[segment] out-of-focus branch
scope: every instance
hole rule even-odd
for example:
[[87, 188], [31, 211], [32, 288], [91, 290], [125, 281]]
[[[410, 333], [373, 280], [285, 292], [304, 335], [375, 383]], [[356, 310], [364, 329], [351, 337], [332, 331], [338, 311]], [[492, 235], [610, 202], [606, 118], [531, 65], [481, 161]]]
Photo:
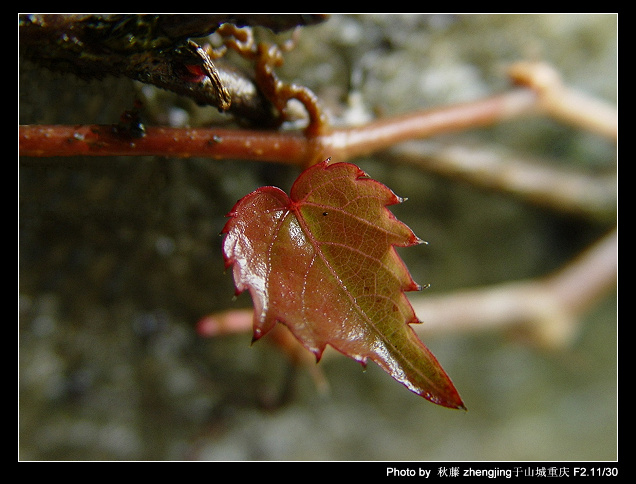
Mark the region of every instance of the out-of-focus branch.
[[539, 101], [539, 109], [549, 116], [583, 129], [588, 130], [609, 138], [617, 139], [618, 121], [616, 109], [606, 103], [592, 97], [587, 94], [568, 87], [563, 82], [558, 72], [550, 65], [538, 62], [518, 62], [509, 67], [508, 73], [512, 81], [520, 85], [528, 86], [537, 92]]
[[[455, 146], [427, 141], [409, 141], [392, 147], [384, 153], [395, 161], [414, 165], [428, 172], [467, 182], [475, 186], [510, 194], [535, 204], [560, 211], [597, 219], [607, 220], [615, 217], [617, 200], [617, 180], [615, 172], [601, 176], [525, 160], [504, 151], [501, 147], [486, 149], [479, 147]], [[565, 86], [555, 69], [544, 63], [518, 62], [509, 67], [508, 73], [513, 82], [531, 89], [536, 95], [536, 101], [533, 106], [534, 113], [547, 116], [616, 141], [618, 120], [616, 108], [588, 95]]]
[[446, 295], [421, 295], [411, 299], [414, 309], [424, 324], [414, 328], [419, 332], [463, 332], [514, 327], [528, 329], [538, 344], [553, 348], [569, 344], [576, 332], [580, 318], [601, 299], [617, 287], [617, 232], [613, 231], [555, 273], [535, 280], [510, 282], [490, 287], [459, 291]]
[[[581, 317], [598, 301], [617, 287], [617, 232], [613, 231], [555, 273], [533, 280], [504, 283], [490, 287], [456, 291], [445, 295], [433, 295], [423, 294], [410, 298], [415, 312], [424, 323], [412, 326], [419, 333], [445, 333], [479, 331], [497, 329], [516, 328], [528, 330], [538, 344], [551, 348], [563, 347], [571, 342]], [[231, 310], [207, 316], [198, 322], [198, 331], [200, 335], [208, 337], [251, 331], [253, 314], [252, 310]], [[285, 340], [285, 351], [297, 355], [289, 346], [290, 342]]]
[[395, 163], [404, 163], [415, 166], [425, 171], [482, 188], [512, 195], [533, 204], [562, 212], [597, 220], [608, 221], [615, 219], [617, 207], [617, 180], [615, 172], [605, 175], [592, 175], [580, 170], [561, 168], [542, 162], [523, 159], [499, 146], [493, 147], [452, 145], [431, 141], [411, 141], [396, 146], [381, 154]]

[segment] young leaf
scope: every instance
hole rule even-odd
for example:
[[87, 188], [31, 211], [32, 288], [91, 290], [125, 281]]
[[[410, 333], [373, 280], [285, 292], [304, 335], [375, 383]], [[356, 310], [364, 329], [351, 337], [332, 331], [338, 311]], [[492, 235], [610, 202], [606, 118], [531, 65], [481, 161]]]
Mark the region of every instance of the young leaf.
[[227, 267], [232, 266], [237, 294], [249, 290], [254, 304], [253, 339], [258, 340], [278, 322], [286, 325], [300, 342], [319, 360], [327, 344], [364, 365], [369, 358], [410, 390], [437, 404], [453, 408], [464, 408], [463, 403], [452, 383], [433, 355], [416, 336], [409, 324], [419, 322], [403, 291], [419, 290], [394, 247], [422, 243], [407, 226], [396, 219], [386, 206], [402, 202], [389, 188], [370, 178], [355, 165], [348, 163], [331, 163], [327, 160], [305, 170], [292, 186], [289, 198], [280, 188], [262, 187], [242, 198], [229, 213], [230, 219], [224, 227], [224, 255]]

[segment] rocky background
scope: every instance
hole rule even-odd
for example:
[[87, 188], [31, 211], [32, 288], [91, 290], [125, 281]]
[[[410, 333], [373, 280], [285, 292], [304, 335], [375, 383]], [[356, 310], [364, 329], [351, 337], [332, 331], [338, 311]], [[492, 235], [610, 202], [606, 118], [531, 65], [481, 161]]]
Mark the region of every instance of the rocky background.
[[[249, 333], [204, 340], [194, 332], [197, 320], [210, 312], [251, 305], [247, 293], [235, 300], [231, 274], [224, 272], [219, 233], [234, 202], [260, 185], [272, 184], [288, 190], [299, 169], [241, 161], [120, 157], [116, 158], [19, 159], [19, 334], [19, 459], [26, 460], [607, 460], [617, 459], [617, 332], [616, 293], [607, 298], [582, 321], [578, 337], [570, 347], [548, 352], [501, 331], [432, 335], [424, 340], [454, 380], [469, 412], [444, 410], [412, 394], [370, 363], [367, 369], [343, 357], [326, 358], [319, 364], [329, 383], [329, 393], [320, 393], [307, 369], [295, 369], [265, 338], [251, 346]], [[307, 28], [279, 71], [281, 78], [311, 87], [340, 122], [355, 123], [374, 117], [477, 99], [506, 89], [505, 65], [518, 60], [545, 60], [558, 68], [567, 83], [614, 104], [617, 98], [617, 16], [609, 15], [334, 15], [324, 24]], [[558, 267], [611, 228], [612, 223], [586, 220], [536, 208], [497, 193], [487, 193], [375, 155], [354, 162], [409, 201], [392, 210], [430, 245], [400, 250], [416, 281], [440, 292], [540, 276]], [[147, 124], [202, 125], [218, 119], [212, 108], [199, 108], [186, 99], [123, 79], [86, 82], [69, 75], [53, 74], [21, 61], [19, 67], [19, 123], [112, 124], [139, 97]], [[455, 143], [502, 146], [525, 155], [596, 172], [616, 169], [616, 147], [607, 141], [541, 117], [442, 137]]]

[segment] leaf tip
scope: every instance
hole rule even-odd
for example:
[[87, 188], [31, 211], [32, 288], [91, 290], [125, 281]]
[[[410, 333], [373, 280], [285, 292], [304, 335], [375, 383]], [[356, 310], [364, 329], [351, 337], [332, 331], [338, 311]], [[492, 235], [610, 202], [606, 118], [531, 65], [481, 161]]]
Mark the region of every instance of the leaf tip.
[[250, 345], [251, 344], [252, 345], [258, 341], [264, 334], [260, 329], [254, 329], [251, 341]]
[[463, 401], [457, 392], [455, 391], [453, 395], [448, 396], [448, 398], [442, 398], [438, 396], [431, 394], [427, 392], [420, 394], [423, 397], [429, 401], [440, 406], [452, 409], [468, 411], [468, 410]]
[[459, 410], [462, 410], [467, 413], [468, 409], [460, 398], [458, 402], [453, 406], [448, 406], [448, 408]]

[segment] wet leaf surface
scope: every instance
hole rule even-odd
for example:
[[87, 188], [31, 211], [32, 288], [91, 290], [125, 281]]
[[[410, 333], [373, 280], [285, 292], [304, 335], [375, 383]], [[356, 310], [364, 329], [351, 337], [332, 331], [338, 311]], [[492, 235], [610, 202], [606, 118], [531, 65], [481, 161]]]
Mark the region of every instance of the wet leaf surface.
[[409, 324], [419, 322], [404, 292], [417, 290], [421, 287], [414, 282], [394, 247], [418, 245], [422, 241], [385, 207], [403, 201], [388, 188], [370, 178], [354, 164], [332, 163], [328, 160], [306, 169], [293, 185], [289, 197], [282, 190], [270, 186], [260, 188], [241, 199], [230, 212], [231, 218], [225, 226], [224, 254], [228, 266], [232, 265], [238, 293], [248, 290], [254, 303], [254, 340], [260, 339], [279, 322], [286, 325], [301, 343], [319, 359], [327, 345], [364, 364], [369, 358], [410, 390], [437, 404], [453, 408], [463, 408], [463, 403], [449, 378], [433, 355], [419, 340]]

